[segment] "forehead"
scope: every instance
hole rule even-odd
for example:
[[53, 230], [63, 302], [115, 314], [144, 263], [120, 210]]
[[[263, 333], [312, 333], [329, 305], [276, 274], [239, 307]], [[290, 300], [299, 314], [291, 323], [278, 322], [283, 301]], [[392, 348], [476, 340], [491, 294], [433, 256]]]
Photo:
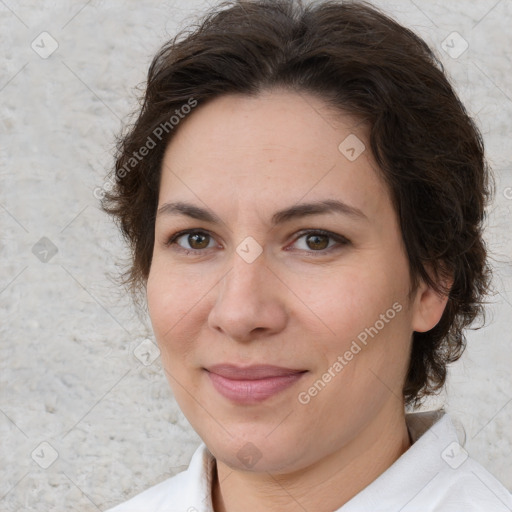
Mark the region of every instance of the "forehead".
[[304, 197], [310, 200], [332, 198], [351, 203], [368, 213], [378, 215], [382, 207], [389, 207], [387, 188], [376, 171], [377, 167], [366, 142], [366, 129], [357, 118], [334, 111], [320, 99], [311, 95], [286, 91], [267, 91], [256, 96], [236, 95], [225, 95], [196, 108], [179, 126], [165, 153], [162, 168], [160, 202], [176, 195], [183, 199], [204, 198], [206, 204], [221, 204], [228, 197], [244, 198], [248, 204], [267, 202], [295, 202]]

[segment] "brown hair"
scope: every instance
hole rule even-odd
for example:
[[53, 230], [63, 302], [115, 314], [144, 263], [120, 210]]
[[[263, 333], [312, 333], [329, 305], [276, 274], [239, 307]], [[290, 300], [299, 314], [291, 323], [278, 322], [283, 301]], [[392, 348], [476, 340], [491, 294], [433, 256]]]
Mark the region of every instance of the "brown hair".
[[[492, 175], [485, 160], [482, 137], [446, 78], [442, 64], [423, 40], [366, 2], [339, 2], [330, 0], [305, 6], [298, 0], [239, 0], [220, 4], [207, 13], [198, 25], [182, 32], [162, 47], [153, 60], [149, 69], [146, 89], [136, 121], [117, 141], [116, 161], [111, 180], [115, 185], [105, 195], [101, 206], [117, 220], [132, 250], [132, 260], [124, 280], [135, 293], [144, 288], [151, 265], [161, 164], [165, 149], [176, 130], [170, 116], [188, 112], [183, 105], [201, 104], [227, 93], [253, 95], [276, 86], [317, 95], [338, 111], [354, 115], [369, 125], [370, 146], [383, 178], [387, 184], [398, 216], [409, 263], [413, 292], [421, 279], [440, 293], [450, 293], [441, 321], [429, 332], [413, 334], [412, 354], [403, 392], [406, 405], [418, 406], [424, 397], [441, 389], [445, 382], [447, 365], [460, 357], [467, 343], [463, 330], [484, 313], [482, 299], [489, 289], [491, 276], [482, 230], [486, 205], [491, 196]], [[149, 141], [153, 142], [143, 158], [133, 158]], [[441, 284], [448, 275], [454, 279], [450, 291]]]

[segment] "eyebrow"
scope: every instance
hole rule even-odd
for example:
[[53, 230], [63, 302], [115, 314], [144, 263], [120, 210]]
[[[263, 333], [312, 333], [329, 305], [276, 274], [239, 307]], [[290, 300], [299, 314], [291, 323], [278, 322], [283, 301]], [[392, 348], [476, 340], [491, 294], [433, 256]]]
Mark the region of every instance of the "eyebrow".
[[[271, 224], [274, 226], [296, 219], [314, 215], [336, 213], [348, 216], [357, 220], [368, 220], [367, 216], [359, 209], [338, 200], [329, 199], [315, 202], [297, 204], [278, 211], [274, 213], [271, 219]], [[157, 215], [184, 215], [199, 220], [215, 224], [219, 224], [223, 223], [220, 217], [210, 210], [189, 203], [181, 202], [173, 202], [164, 204], [158, 208]]]

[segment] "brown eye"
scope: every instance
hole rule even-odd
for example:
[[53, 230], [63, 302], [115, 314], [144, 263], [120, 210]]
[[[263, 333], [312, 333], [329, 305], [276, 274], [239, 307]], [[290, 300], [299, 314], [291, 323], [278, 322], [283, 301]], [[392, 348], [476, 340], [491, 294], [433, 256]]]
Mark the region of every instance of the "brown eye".
[[335, 250], [341, 249], [351, 243], [348, 239], [341, 235], [327, 231], [321, 230], [311, 230], [302, 234], [294, 243], [295, 248], [304, 251], [320, 256]]
[[166, 243], [167, 247], [175, 246], [179, 249], [191, 254], [195, 252], [201, 254], [205, 249], [209, 249], [215, 246], [215, 241], [209, 233], [201, 231], [183, 231], [172, 236]]
[[209, 243], [209, 235], [202, 233], [195, 233], [189, 234], [187, 240], [191, 248], [198, 250], [207, 248]]
[[306, 243], [310, 249], [317, 250], [321, 250], [326, 249], [329, 245], [329, 236], [321, 234], [311, 234], [306, 237]]

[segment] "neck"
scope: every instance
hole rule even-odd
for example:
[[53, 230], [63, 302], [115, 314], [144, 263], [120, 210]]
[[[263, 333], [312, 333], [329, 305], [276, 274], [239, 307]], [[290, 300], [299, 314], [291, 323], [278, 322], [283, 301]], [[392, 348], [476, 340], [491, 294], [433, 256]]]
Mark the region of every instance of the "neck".
[[326, 512], [337, 510], [367, 486], [395, 462], [410, 446], [410, 440], [405, 421], [405, 414], [383, 423], [378, 417], [347, 445], [311, 466], [288, 474], [257, 473], [233, 470], [217, 459], [212, 486], [212, 499], [215, 512], [233, 512], [241, 510], [245, 512], [254, 512], [264, 510], [268, 512], [302, 512], [306, 510], [314, 510], [318, 512]]

